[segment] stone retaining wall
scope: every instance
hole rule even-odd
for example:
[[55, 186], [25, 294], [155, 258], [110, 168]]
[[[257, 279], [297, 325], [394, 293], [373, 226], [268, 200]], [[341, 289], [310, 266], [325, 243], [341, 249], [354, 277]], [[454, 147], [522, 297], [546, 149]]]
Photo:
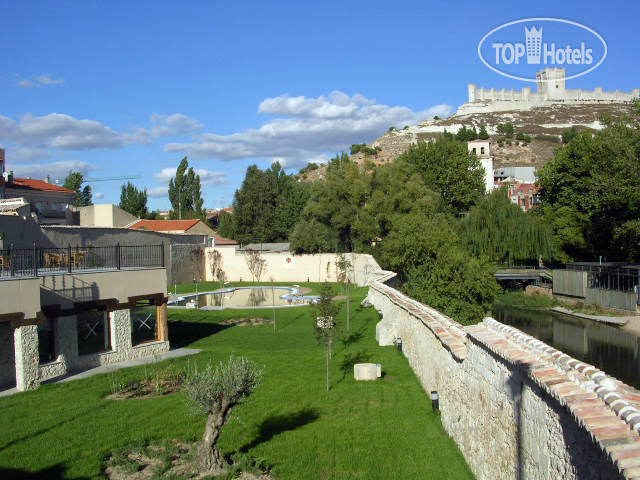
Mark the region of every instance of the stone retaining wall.
[[457, 443], [477, 478], [481, 480], [532, 478], [538, 480], [640, 478], [640, 392], [608, 376], [594, 367], [578, 361], [516, 329], [487, 318], [477, 325], [464, 327], [441, 313], [412, 299], [382, 282], [392, 276], [387, 273], [386, 278], [371, 281], [368, 299], [383, 316], [376, 329], [377, 340], [382, 345], [390, 345], [401, 338], [403, 352], [426, 391], [438, 390], [443, 427]]

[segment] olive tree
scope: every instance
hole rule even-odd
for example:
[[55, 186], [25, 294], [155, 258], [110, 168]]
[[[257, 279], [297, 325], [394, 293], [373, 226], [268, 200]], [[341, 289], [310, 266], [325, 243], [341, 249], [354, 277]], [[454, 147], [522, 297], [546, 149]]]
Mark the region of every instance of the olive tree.
[[187, 396], [190, 400], [196, 412], [208, 414], [204, 435], [198, 449], [198, 461], [202, 470], [213, 475], [219, 475], [225, 471], [225, 461], [217, 445], [222, 428], [228, 421], [235, 406], [239, 404], [252, 394], [261, 382], [263, 372], [255, 363], [243, 357], [237, 357], [231, 356], [226, 363], [221, 362], [214, 366], [210, 361], [204, 370], [194, 370], [188, 374], [185, 383]]

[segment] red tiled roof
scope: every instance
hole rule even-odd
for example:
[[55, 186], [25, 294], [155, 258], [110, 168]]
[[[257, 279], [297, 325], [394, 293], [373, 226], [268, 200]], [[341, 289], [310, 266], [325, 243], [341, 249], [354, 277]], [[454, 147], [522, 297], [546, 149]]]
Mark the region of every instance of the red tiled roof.
[[214, 237], [214, 245], [238, 245], [237, 241], [225, 238], [216, 234]]
[[72, 194], [76, 193], [72, 190], [46, 182], [42, 180], [29, 179], [21, 178], [13, 178], [12, 184], [5, 186], [8, 188], [37, 190], [42, 191], [54, 192]]
[[189, 219], [187, 220], [141, 220], [130, 226], [131, 229], [142, 229], [161, 232], [172, 231], [187, 231], [198, 223], [201, 220], [195, 219]]

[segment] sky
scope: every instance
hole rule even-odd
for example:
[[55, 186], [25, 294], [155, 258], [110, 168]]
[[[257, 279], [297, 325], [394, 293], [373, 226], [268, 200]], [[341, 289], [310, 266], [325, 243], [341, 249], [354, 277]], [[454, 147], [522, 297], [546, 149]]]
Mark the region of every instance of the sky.
[[[7, 168], [20, 177], [63, 179], [70, 170], [80, 171], [89, 179], [130, 176], [137, 187], [147, 189], [152, 209], [168, 209], [167, 184], [185, 154], [201, 179], [206, 208], [229, 206], [248, 166], [255, 163], [263, 168], [277, 160], [293, 173], [311, 161], [322, 162], [355, 143], [371, 142], [392, 126], [412, 125], [435, 115], [451, 115], [467, 98], [467, 84], [508, 89], [535, 85], [503, 76], [485, 66], [478, 56], [478, 43], [493, 28], [522, 18], [553, 17], [580, 23], [599, 33], [607, 44], [607, 57], [593, 72], [568, 81], [568, 87], [591, 89], [597, 86], [628, 91], [640, 87], [638, 24], [640, 1], [437, 2], [431, 1], [241, 1], [55, 1], [0, 1], [0, 147], [5, 148]], [[122, 180], [91, 182], [95, 203], [118, 203]], [[564, 36], [575, 45], [587, 34], [573, 31]], [[486, 41], [481, 49], [489, 59], [496, 53]], [[543, 27], [549, 32], [559, 26], [555, 24]]]

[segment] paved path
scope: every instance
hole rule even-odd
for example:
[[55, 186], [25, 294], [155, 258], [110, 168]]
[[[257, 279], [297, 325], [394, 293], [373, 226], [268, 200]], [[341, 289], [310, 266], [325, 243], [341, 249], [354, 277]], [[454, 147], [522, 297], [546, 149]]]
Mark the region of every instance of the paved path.
[[[52, 383], [62, 383], [90, 377], [96, 375], [115, 371], [120, 369], [148, 364], [169, 359], [178, 358], [199, 353], [201, 350], [197, 349], [183, 348], [179, 348], [161, 354], [141, 359], [131, 360], [116, 363], [97, 367], [86, 370], [63, 377], [59, 377], [42, 382], [43, 384]], [[0, 397], [9, 396], [19, 392], [15, 388], [0, 391]]]
[[635, 317], [629, 316], [613, 316], [593, 315], [576, 312], [562, 307], [554, 307], [550, 310], [560, 313], [579, 318], [591, 320], [599, 322], [613, 325], [624, 326], [630, 320]]

